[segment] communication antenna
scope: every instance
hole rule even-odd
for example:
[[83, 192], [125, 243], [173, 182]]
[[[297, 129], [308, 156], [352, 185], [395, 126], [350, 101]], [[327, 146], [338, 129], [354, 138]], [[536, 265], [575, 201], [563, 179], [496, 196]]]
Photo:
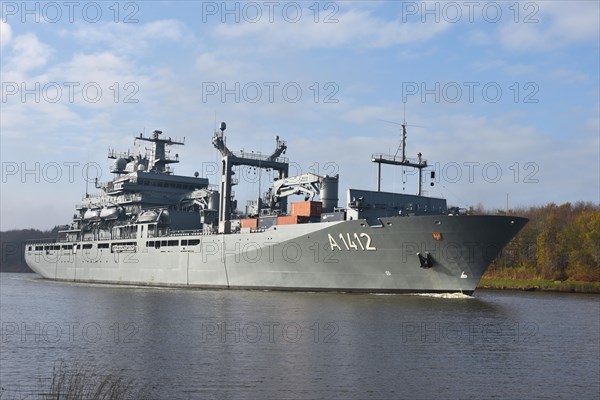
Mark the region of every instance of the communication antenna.
[[394, 156], [395, 160], [399, 153], [402, 149], [402, 157], [401, 162], [407, 162], [406, 153], [406, 148], [407, 126], [415, 127], [420, 128], [426, 128], [425, 126], [417, 125], [407, 125], [405, 115], [406, 115], [406, 111], [405, 107], [406, 103], [404, 103], [404, 119], [403, 123], [401, 123], [394, 121], [379, 119], [380, 121], [401, 126], [402, 127], [401, 132], [401, 140]]
[[[85, 175], [85, 198], [89, 198], [88, 183], [89, 185], [89, 164], [86, 164]], [[87, 160], [88, 159], [89, 161], [90, 157], [90, 152], [88, 148]]]
[[[406, 110], [406, 102], [404, 102], [403, 123], [380, 119], [380, 121], [401, 126], [401, 141], [394, 155], [376, 154], [372, 155], [371, 161], [378, 164], [377, 192], [381, 190], [381, 164], [386, 164], [402, 166], [402, 176], [403, 190], [405, 190], [406, 178], [406, 167], [416, 168], [418, 171], [418, 190], [417, 195], [422, 196], [423, 170], [428, 166], [427, 161], [422, 158], [422, 154], [418, 152], [418, 158], [412, 158], [410, 159], [406, 157], [406, 139], [407, 135]], [[401, 149], [402, 151], [402, 156], [400, 160], [398, 155]], [[414, 127], [418, 125], [410, 125]]]

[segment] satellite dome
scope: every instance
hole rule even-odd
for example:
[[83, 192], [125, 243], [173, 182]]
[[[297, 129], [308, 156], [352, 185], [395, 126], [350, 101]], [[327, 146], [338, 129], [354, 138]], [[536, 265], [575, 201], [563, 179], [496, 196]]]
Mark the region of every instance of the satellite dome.
[[128, 162], [128, 160], [124, 158], [120, 158], [116, 159], [113, 165], [113, 170], [119, 171], [123, 171], [125, 168]]

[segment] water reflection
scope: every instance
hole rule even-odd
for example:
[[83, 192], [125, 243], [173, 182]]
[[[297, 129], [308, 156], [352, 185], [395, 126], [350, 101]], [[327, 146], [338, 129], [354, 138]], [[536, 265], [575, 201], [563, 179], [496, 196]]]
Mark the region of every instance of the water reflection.
[[132, 378], [144, 386], [153, 398], [368, 398], [399, 398], [463, 397], [585, 397], [598, 392], [600, 311], [598, 296], [482, 291], [472, 298], [441, 298], [433, 296], [311, 293], [162, 289], [62, 283], [33, 279], [29, 275], [0, 275], [2, 342], [0, 373], [3, 387], [34, 387], [38, 376], [47, 376], [57, 360], [94, 366]]

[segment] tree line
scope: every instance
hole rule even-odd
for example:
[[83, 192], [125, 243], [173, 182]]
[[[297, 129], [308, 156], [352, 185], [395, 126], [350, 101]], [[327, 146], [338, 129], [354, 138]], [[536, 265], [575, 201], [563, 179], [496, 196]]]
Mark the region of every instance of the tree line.
[[56, 238], [58, 233], [59, 226], [47, 231], [43, 231], [35, 229], [23, 229], [0, 232], [0, 244], [1, 248], [0, 263], [0, 272], [32, 272], [25, 262], [24, 258], [25, 244], [26, 240], [31, 239]]
[[[512, 210], [508, 214], [521, 216], [531, 219], [523, 229], [505, 248], [492, 264], [484, 276], [486, 278], [525, 279], [539, 280], [600, 282], [600, 206], [586, 202], [579, 202], [574, 204], [568, 203], [558, 205], [551, 203], [544, 206], [537, 206]], [[495, 214], [505, 214], [505, 212], [499, 211]]]

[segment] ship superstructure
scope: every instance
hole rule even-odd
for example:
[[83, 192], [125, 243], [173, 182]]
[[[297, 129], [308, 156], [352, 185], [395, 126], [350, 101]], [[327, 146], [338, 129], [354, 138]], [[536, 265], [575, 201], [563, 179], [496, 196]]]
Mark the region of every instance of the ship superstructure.
[[[107, 156], [115, 161], [111, 171], [116, 176], [108, 183], [96, 182], [97, 194], [87, 194], [76, 208], [72, 224], [60, 231], [59, 239], [29, 241], [26, 245], [25, 257], [29, 266], [45, 278], [64, 280], [142, 285], [290, 290], [362, 291], [371, 292], [472, 292], [490, 263], [527, 220], [519, 217], [462, 215], [455, 209], [448, 209], [445, 199], [423, 196], [422, 187], [427, 162], [420, 153], [414, 160], [406, 156], [406, 124], [402, 125], [402, 155], [373, 154], [372, 161], [379, 165], [377, 191], [348, 189], [346, 206], [338, 207], [339, 176], [322, 176], [310, 173], [289, 177], [289, 161], [284, 156], [288, 144], [277, 136], [275, 150], [266, 156], [256, 152], [233, 152], [226, 146], [225, 123], [221, 123], [220, 130], [213, 134], [212, 143], [221, 154], [221, 179], [217, 186], [210, 186], [207, 178], [176, 175], [168, 165], [179, 162], [179, 156], [171, 157], [170, 146], [183, 146], [185, 141], [162, 136], [162, 131], [155, 130], [150, 137], [137, 136], [135, 142], [151, 143], [145, 155], [110, 151]], [[234, 167], [245, 166], [274, 172], [274, 182], [242, 211], [238, 210], [233, 188], [237, 183]], [[382, 163], [418, 169], [419, 188], [416, 195], [382, 192], [380, 186]], [[287, 203], [290, 195], [303, 195], [304, 201]]]

